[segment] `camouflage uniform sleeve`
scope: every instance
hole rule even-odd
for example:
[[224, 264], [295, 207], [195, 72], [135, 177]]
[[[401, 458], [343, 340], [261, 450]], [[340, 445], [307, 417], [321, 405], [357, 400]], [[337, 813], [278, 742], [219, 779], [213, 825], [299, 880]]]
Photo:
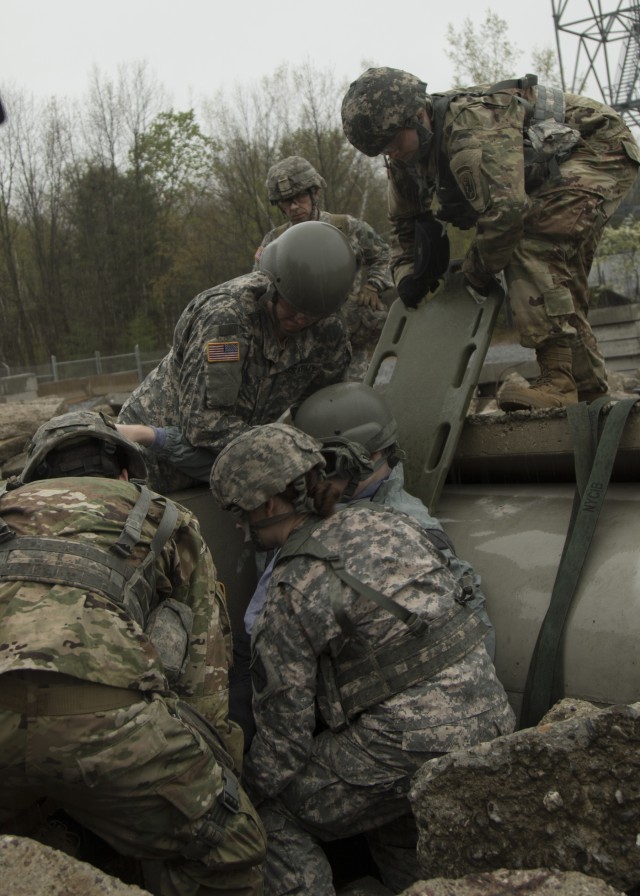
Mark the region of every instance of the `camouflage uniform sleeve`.
[[491, 96], [452, 103], [445, 122], [443, 145], [454, 178], [463, 195], [478, 216], [474, 238], [463, 264], [463, 270], [474, 285], [484, 286], [492, 274], [500, 272], [508, 263], [514, 247], [523, 234], [523, 217], [529, 205], [524, 184], [523, 132], [525, 109], [516, 97], [502, 92]]
[[416, 216], [430, 211], [434, 192], [434, 186], [416, 165], [412, 165], [390, 161], [388, 171], [389, 177], [388, 192], [389, 214], [391, 225], [391, 269], [396, 285], [404, 278], [414, 273], [415, 224]]
[[193, 626], [186, 663], [179, 680], [175, 685], [175, 691], [209, 720], [224, 737], [229, 732], [228, 709], [228, 673], [232, 655], [231, 628], [223, 585], [218, 581], [216, 569], [210, 552], [202, 536], [196, 518], [185, 508], [178, 505], [179, 517], [173, 536], [165, 547], [157, 562], [156, 587], [160, 599], [170, 597], [189, 606], [193, 615]]
[[253, 271], [259, 271], [259, 262], [264, 248], [272, 242], [277, 237], [277, 228], [274, 228], [264, 236], [254, 255]]
[[268, 796], [276, 796], [304, 766], [310, 754], [316, 721], [315, 703], [318, 657], [334, 632], [329, 630], [330, 615], [321, 610], [328, 603], [318, 595], [318, 589], [305, 588], [303, 592], [287, 584], [275, 585], [272, 579], [266, 606], [254, 627], [252, 641], [253, 705], [257, 731], [244, 765], [244, 782], [253, 800], [257, 802]]
[[358, 246], [361, 254], [362, 261], [367, 269], [367, 282], [373, 285], [377, 291], [381, 292], [394, 286], [389, 265], [390, 255], [390, 247], [374, 229], [366, 222], [349, 216], [348, 221], [350, 241]]
[[188, 333], [185, 333], [182, 346], [182, 361], [179, 367], [178, 404], [180, 416], [180, 429], [185, 439], [193, 446], [202, 446], [216, 454], [233, 438], [249, 427], [234, 411], [242, 384], [243, 367], [253, 336], [250, 321], [239, 312], [232, 295], [223, 293], [213, 297], [192, 321]]

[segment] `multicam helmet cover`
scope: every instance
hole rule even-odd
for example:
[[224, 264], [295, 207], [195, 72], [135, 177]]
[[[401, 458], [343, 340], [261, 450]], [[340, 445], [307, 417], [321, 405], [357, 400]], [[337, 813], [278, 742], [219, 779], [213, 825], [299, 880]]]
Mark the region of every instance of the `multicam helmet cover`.
[[[119, 433], [112, 418], [104, 414], [86, 410], [80, 410], [56, 416], [39, 427], [30, 441], [27, 451], [27, 460], [19, 478], [23, 484], [39, 478], [46, 478], [46, 460], [48, 455], [55, 451], [93, 441], [103, 443], [112, 454], [117, 452], [132, 479], [147, 479], [147, 470], [143, 457], [137, 445], [131, 442]], [[71, 471], [68, 475], [78, 475]]]
[[245, 511], [253, 510], [261, 505], [271, 497], [283, 492], [289, 484], [316, 466], [324, 469], [325, 461], [320, 451], [320, 445], [315, 439], [295, 428], [282, 423], [272, 423], [249, 429], [231, 441], [220, 453], [213, 464], [211, 472], [211, 487], [214, 499], [222, 509], [240, 508]]
[[342, 101], [342, 119], [345, 136], [354, 147], [368, 156], [380, 155], [401, 127], [415, 127], [416, 112], [427, 102], [426, 83], [416, 76], [404, 71], [387, 67], [369, 69], [350, 85]]
[[290, 199], [306, 190], [325, 188], [326, 182], [313, 166], [304, 158], [297, 156], [290, 156], [272, 165], [267, 174], [266, 185], [270, 202], [275, 205], [284, 200]]

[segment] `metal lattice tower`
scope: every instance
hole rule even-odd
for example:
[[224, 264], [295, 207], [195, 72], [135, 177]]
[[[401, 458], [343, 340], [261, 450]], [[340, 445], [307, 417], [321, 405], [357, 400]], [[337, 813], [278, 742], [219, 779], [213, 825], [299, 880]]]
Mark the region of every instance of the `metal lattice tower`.
[[[629, 124], [640, 126], [640, 0], [607, 0], [551, 0], [556, 36], [556, 42], [563, 89], [568, 92], [594, 94], [592, 85], [596, 85], [602, 100], [625, 116]], [[574, 54], [566, 68], [565, 59], [569, 59], [569, 50]]]

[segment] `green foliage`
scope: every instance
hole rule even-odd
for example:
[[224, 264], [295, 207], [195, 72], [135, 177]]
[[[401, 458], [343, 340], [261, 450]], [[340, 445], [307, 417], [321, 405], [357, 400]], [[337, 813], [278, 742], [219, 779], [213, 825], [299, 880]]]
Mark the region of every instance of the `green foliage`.
[[195, 119], [195, 114], [192, 109], [186, 112], [161, 112], [154, 120], [149, 130], [141, 134], [129, 152], [131, 166], [156, 186], [156, 190], [163, 202], [173, 205], [208, 187], [210, 183], [218, 147], [214, 140], [204, 135]]
[[[365, 219], [384, 237], [389, 237], [385, 172], [380, 159], [366, 158], [345, 141], [340, 122], [340, 104], [346, 85], [337, 81], [333, 72], [305, 65], [297, 69], [281, 66], [258, 83], [215, 93], [200, 109], [176, 110], [165, 101], [162, 88], [149, 80], [143, 64], [123, 71], [114, 84], [94, 73], [85, 102], [78, 108], [52, 101], [41, 106], [21, 95], [4, 96], [13, 113], [0, 134], [0, 360], [13, 366], [47, 361], [50, 354], [64, 357], [130, 351], [136, 342], [145, 351], [169, 346], [176, 320], [188, 302], [201, 291], [249, 271], [262, 236], [285, 219], [268, 203], [265, 182], [269, 166], [288, 155], [303, 155], [327, 180], [319, 202], [324, 209]], [[484, 83], [523, 73], [518, 61], [521, 55], [509, 38], [505, 21], [489, 10], [479, 26], [466, 18], [460, 28], [448, 27], [449, 51], [459, 84]], [[640, 224], [627, 221], [620, 229], [607, 229], [595, 262], [611, 271], [622, 265], [628, 277], [636, 276]], [[537, 50], [532, 68], [545, 83], [558, 83], [554, 52]], [[462, 258], [467, 250], [472, 233], [450, 229], [452, 258]]]
[[507, 22], [488, 8], [484, 20], [478, 28], [469, 17], [465, 18], [459, 31], [449, 22], [447, 29], [447, 39], [449, 47], [445, 52], [454, 65], [454, 78], [455, 86], [467, 86], [484, 83], [489, 83], [516, 76], [516, 63], [521, 54], [520, 50], [509, 40]]
[[[450, 22], [447, 27], [447, 37], [448, 47], [445, 52], [454, 65], [454, 86], [469, 86], [486, 83], [491, 83], [525, 74], [520, 64], [522, 53], [509, 37], [507, 22], [488, 8], [483, 21], [478, 25], [467, 16], [458, 30]], [[560, 86], [559, 68], [555, 51], [550, 48], [543, 48], [534, 50], [529, 71], [538, 75], [540, 82], [554, 86]]]

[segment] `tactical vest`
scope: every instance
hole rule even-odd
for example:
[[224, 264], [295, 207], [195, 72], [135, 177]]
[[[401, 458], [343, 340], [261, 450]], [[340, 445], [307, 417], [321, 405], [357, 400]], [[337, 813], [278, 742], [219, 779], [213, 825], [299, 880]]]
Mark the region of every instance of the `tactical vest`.
[[167, 499], [162, 517], [142, 562], [136, 566], [130, 562], [132, 551], [141, 540], [142, 528], [153, 498], [146, 485], [134, 483], [140, 493], [115, 543], [107, 549], [91, 544], [60, 537], [17, 535], [0, 516], [0, 581], [12, 580], [56, 584], [98, 593], [128, 613], [146, 633], [158, 651], [169, 681], [178, 677], [185, 663], [192, 626], [192, 611], [188, 606], [172, 599], [167, 600], [152, 608], [155, 591], [155, 561], [172, 534], [178, 517], [176, 504]]
[[[452, 101], [460, 97], [483, 97], [498, 93], [509, 93], [515, 96], [525, 109], [525, 121], [523, 135], [523, 142], [525, 173], [525, 188], [529, 193], [549, 177], [559, 177], [558, 163], [568, 157], [580, 138], [579, 132], [565, 124], [565, 95], [560, 89], [537, 84], [537, 76], [528, 74], [522, 78], [502, 81], [480, 91], [453, 91], [432, 95], [432, 112], [436, 166], [436, 194], [440, 207], [436, 216], [441, 220], [450, 222], [460, 229], [467, 229], [475, 225], [478, 214], [467, 201], [452, 174], [447, 157], [442, 148], [445, 116]], [[535, 103], [526, 97], [533, 97], [533, 88], [536, 88]]]
[[[431, 623], [347, 572], [340, 555], [327, 549], [312, 533], [323, 521], [313, 520], [294, 531], [278, 554], [276, 564], [301, 555], [323, 561], [331, 573], [330, 600], [335, 617], [347, 640], [336, 657], [329, 650], [320, 655], [317, 694], [318, 709], [323, 720], [333, 732], [342, 731], [364, 711], [420, 682], [427, 681], [447, 666], [460, 660], [485, 638], [486, 626], [478, 616], [465, 605], [469, 596], [461, 586], [453, 607]], [[386, 647], [375, 647], [357, 633], [343, 606], [340, 583], [344, 583], [403, 622], [407, 628], [406, 637], [401, 643]], [[429, 533], [411, 520], [405, 520], [417, 531], [426, 535], [439, 551], [439, 532], [433, 541]], [[372, 504], [370, 509], [379, 513], [385, 509]]]

